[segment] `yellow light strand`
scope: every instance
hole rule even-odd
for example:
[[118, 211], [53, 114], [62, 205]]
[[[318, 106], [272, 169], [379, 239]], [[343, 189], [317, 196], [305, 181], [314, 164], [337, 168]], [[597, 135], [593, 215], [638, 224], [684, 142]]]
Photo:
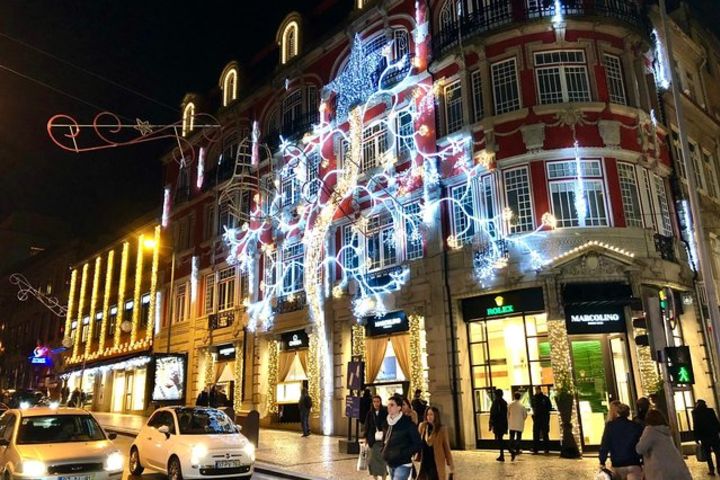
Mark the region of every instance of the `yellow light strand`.
[[[309, 335], [308, 370], [308, 393], [312, 400], [313, 405], [312, 410], [313, 416], [317, 417], [319, 413], [320, 409], [321, 390], [320, 385], [321, 367], [319, 355], [319, 339], [317, 329]], [[325, 366], [324, 373], [326, 374], [330, 366]]]
[[68, 308], [66, 316], [65, 331], [65, 336], [69, 338], [71, 332], [73, 311], [75, 304], [75, 295], [77, 284], [77, 269], [73, 269], [71, 273], [71, 277], [69, 291], [68, 304]]
[[150, 293], [150, 302], [148, 312], [148, 319], [145, 335], [146, 344], [150, 345], [152, 341], [153, 337], [155, 318], [157, 295], [157, 284], [158, 276], [159, 258], [160, 244], [161, 226], [159, 225], [155, 227], [154, 236], [154, 245], [152, 263]]
[[112, 281], [114, 258], [114, 250], [111, 250], [108, 254], [106, 270], [106, 274], [103, 306], [100, 336], [98, 346], [98, 351], [101, 355], [105, 349], [105, 343], [107, 332], [107, 326], [109, 313], [109, 309], [112, 285]]
[[214, 376], [215, 366], [215, 356], [209, 348], [206, 351], [206, 358], [204, 376], [204, 383], [203, 388], [209, 385], [213, 385], [215, 382]]
[[143, 261], [144, 235], [141, 234], [138, 239], [137, 254], [136, 260], [135, 277], [134, 297], [131, 334], [130, 339], [130, 347], [134, 346], [137, 339], [141, 310], [141, 298], [143, 274]]
[[657, 364], [652, 360], [650, 348], [649, 346], [636, 346], [638, 356], [639, 372], [641, 387], [643, 391], [643, 395], [647, 397], [651, 394], [655, 394], [662, 388], [661, 381], [657, 368]]
[[85, 357], [87, 358], [91, 352], [92, 341], [94, 334], [95, 318], [97, 306], [97, 299], [99, 287], [99, 281], [102, 264], [102, 257], [98, 256], [95, 261], [92, 286], [90, 307], [89, 311], [90, 319], [88, 327], [88, 338], [85, 347]]
[[113, 343], [113, 349], [116, 350], [120, 347], [121, 333], [121, 326], [123, 319], [126, 282], [127, 271], [129, 251], [129, 242], [125, 242], [122, 249], [120, 271], [120, 276], [118, 290], [118, 300], [117, 309], [118, 307]]
[[414, 392], [417, 388], [423, 392], [427, 392], [427, 384], [424, 369], [424, 363], [422, 358], [423, 352], [421, 337], [422, 325], [424, 318], [419, 315], [409, 315], [410, 355], [411, 366], [410, 379], [410, 392]]
[[[244, 380], [242, 376], [244, 359], [243, 356], [242, 345], [240, 341], [235, 344], [234, 378], [233, 407], [236, 413], [240, 411], [242, 404], [242, 398], [244, 385], [243, 384]], [[242, 341], [246, 341], [244, 337]]]
[[79, 361], [79, 352], [82, 333], [82, 321], [83, 311], [85, 304], [85, 299], [89, 266], [89, 263], [84, 263], [82, 270], [79, 299], [78, 301], [77, 324], [76, 335], [73, 348], [73, 353], [72, 357], [77, 361]]
[[365, 360], [366, 351], [365, 340], [365, 327], [355, 323], [352, 327], [352, 344], [353, 348], [352, 351], [352, 355], [357, 357], [361, 357]]
[[[279, 346], [278, 342], [274, 340], [270, 340], [268, 344], [268, 388], [266, 405], [267, 411], [270, 414], [278, 412], [277, 402], [276, 401], [277, 377]], [[313, 355], [309, 355], [308, 363], [310, 363]]]

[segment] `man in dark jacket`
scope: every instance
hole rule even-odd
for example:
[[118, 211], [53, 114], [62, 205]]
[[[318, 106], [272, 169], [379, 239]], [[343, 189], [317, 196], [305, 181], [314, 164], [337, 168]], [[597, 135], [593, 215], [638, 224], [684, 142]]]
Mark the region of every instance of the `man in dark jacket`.
[[543, 392], [541, 387], [537, 386], [535, 395], [531, 398], [531, 405], [533, 413], [533, 455], [538, 453], [541, 440], [544, 444], [545, 453], [549, 453], [549, 430], [550, 414], [552, 407], [550, 400]]
[[302, 436], [306, 437], [310, 435], [309, 417], [312, 406], [312, 400], [306, 388], [303, 388], [301, 394], [298, 405], [303, 433]]
[[695, 441], [700, 443], [705, 452], [710, 475], [715, 475], [715, 465], [712, 458], [712, 452], [714, 452], [717, 461], [720, 465], [720, 423], [713, 409], [707, 407], [706, 402], [700, 399], [696, 402], [695, 407], [692, 412], [693, 420]]
[[364, 391], [362, 396], [360, 400], [360, 412], [359, 422], [364, 425], [367, 416], [373, 405], [373, 398], [369, 388], [366, 388]]
[[505, 442], [503, 438], [508, 431], [508, 407], [507, 403], [503, 398], [503, 391], [500, 389], [496, 389], [494, 393], [495, 398], [491, 406], [489, 428], [491, 432], [493, 432], [500, 451], [500, 455], [496, 460], [501, 462], [505, 461], [504, 456]]
[[421, 439], [417, 427], [413, 422], [410, 417], [402, 414], [403, 397], [395, 393], [388, 401], [387, 431], [385, 437], [385, 444], [382, 455], [390, 470], [390, 480], [407, 480], [410, 476], [412, 468], [412, 457], [421, 449]]
[[427, 402], [422, 398], [422, 392], [419, 388], [414, 393], [414, 397], [411, 403], [412, 408], [417, 414], [419, 424], [426, 420], [424, 417], [427, 406]]
[[642, 479], [641, 457], [636, 453], [636, 446], [643, 431], [643, 426], [630, 420], [630, 406], [620, 403], [617, 407], [618, 417], [606, 424], [601, 443], [599, 455], [600, 466], [604, 467], [609, 453], [612, 463], [613, 470], [618, 477], [625, 478], [629, 475], [634, 475]]

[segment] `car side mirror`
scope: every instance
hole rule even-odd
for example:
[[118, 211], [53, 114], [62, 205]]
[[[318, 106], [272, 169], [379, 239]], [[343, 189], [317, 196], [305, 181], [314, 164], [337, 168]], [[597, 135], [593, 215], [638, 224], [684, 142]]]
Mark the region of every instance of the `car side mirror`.
[[170, 436], [170, 431], [168, 426], [167, 425], [163, 425], [158, 428], [158, 430], [159, 432], [165, 434], [166, 438], [169, 438]]
[[1, 447], [5, 447], [9, 446], [10, 442], [6, 439], [4, 438], [0, 438], [0, 445]]
[[113, 432], [108, 434], [108, 439], [111, 440], [115, 440], [117, 437], [117, 433], [116, 433]]

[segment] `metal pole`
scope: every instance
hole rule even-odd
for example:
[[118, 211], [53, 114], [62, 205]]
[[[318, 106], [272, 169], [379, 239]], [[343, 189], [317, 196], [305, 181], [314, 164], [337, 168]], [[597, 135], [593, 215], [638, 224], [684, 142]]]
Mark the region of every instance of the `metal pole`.
[[[659, 0], [660, 14], [665, 43], [666, 63], [670, 70], [671, 86], [683, 158], [677, 160], [684, 165], [688, 184], [688, 197], [691, 213], [692, 228], [697, 248], [698, 268], [702, 278], [705, 290], [711, 331], [714, 342], [714, 352], [716, 359], [720, 359], [720, 312], [718, 308], [718, 300], [716, 296], [716, 287], [711, 265], [709, 253], [705, 238], [695, 175], [695, 169], [690, 159], [687, 131], [684, 114], [684, 109], [679, 91], [677, 74], [672, 65], [672, 46], [667, 17], [666, 0]], [[707, 331], [707, 326], [703, 325], [703, 330]]]
[[176, 253], [174, 247], [172, 248], [171, 269], [171, 273], [169, 295], [169, 310], [167, 330], [167, 340], [166, 353], [170, 354], [171, 331], [171, 327], [173, 322], [174, 304], [174, 279], [175, 273]]

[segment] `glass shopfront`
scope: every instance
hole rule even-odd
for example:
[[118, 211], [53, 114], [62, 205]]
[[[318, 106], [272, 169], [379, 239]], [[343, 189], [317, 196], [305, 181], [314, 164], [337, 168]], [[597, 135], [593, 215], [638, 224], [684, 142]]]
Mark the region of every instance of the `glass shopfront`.
[[374, 395], [378, 395], [382, 398], [384, 404], [395, 392], [407, 396], [410, 383], [410, 346], [409, 323], [407, 316], [404, 311], [396, 311], [377, 317], [369, 317], [365, 319], [365, 339], [366, 361], [365, 371], [366, 377], [366, 387], [370, 388]]
[[276, 400], [278, 405], [279, 419], [281, 423], [295, 423], [300, 421], [298, 404], [301, 394], [302, 388], [307, 388], [308, 376], [308, 355], [309, 341], [308, 334], [303, 330], [285, 333], [281, 335], [281, 350], [278, 356], [278, 383], [276, 387]]

